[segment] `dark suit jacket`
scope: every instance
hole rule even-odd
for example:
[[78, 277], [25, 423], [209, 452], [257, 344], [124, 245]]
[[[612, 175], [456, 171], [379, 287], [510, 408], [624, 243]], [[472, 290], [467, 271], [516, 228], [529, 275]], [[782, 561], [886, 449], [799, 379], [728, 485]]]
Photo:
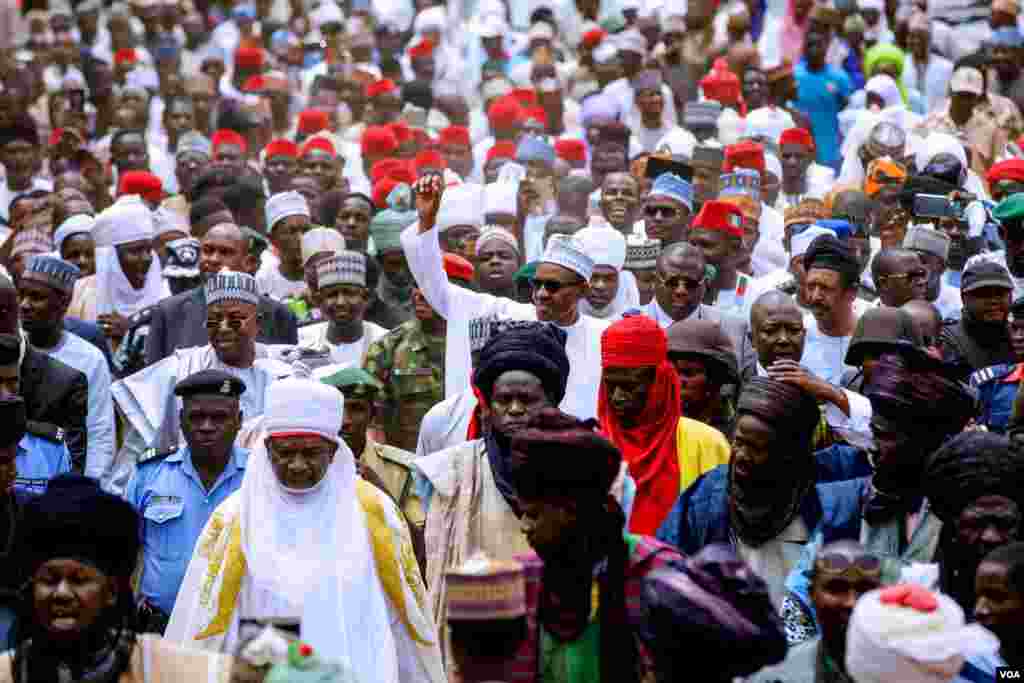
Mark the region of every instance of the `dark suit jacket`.
[[88, 380], [84, 373], [28, 345], [22, 362], [20, 382], [22, 396], [26, 405], [27, 420], [44, 425], [38, 430], [44, 433], [58, 428], [64, 431], [64, 440], [70, 453], [74, 470], [83, 472], [86, 459], [86, 418], [88, 407]]
[[[148, 366], [172, 354], [175, 349], [207, 345], [209, 341], [206, 325], [206, 304], [204, 287], [200, 286], [192, 290], [164, 299], [152, 308], [152, 317], [145, 347], [145, 362]], [[257, 342], [276, 344], [298, 344], [297, 320], [294, 315], [286, 306], [267, 297], [262, 297], [257, 311], [261, 317], [261, 328]]]
[[97, 324], [88, 322], [74, 317], [65, 317], [63, 326], [65, 330], [80, 337], [93, 345], [103, 353], [108, 365], [111, 370], [113, 361], [110, 346], [102, 330]]

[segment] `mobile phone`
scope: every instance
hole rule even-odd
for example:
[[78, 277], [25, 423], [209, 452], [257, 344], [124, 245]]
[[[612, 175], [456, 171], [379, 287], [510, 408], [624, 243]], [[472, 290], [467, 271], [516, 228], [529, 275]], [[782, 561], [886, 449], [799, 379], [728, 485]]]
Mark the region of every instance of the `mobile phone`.
[[914, 217], [923, 218], [932, 218], [936, 219], [949, 218], [960, 219], [962, 215], [960, 208], [947, 197], [941, 195], [923, 194], [917, 194], [914, 198], [912, 209], [912, 213]]

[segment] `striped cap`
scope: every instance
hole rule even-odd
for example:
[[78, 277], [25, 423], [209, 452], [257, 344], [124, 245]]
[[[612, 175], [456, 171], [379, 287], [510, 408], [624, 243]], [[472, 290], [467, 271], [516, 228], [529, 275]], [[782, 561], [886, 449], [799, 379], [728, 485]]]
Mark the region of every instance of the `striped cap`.
[[81, 275], [79, 268], [64, 260], [48, 255], [34, 255], [29, 260], [22, 277], [40, 281], [54, 288], [66, 293], [73, 291], [75, 283]]
[[319, 289], [335, 285], [348, 284], [366, 287], [366, 256], [360, 252], [348, 250], [341, 250], [318, 262], [316, 266], [317, 272], [317, 285]]
[[234, 271], [224, 270], [209, 277], [205, 286], [207, 306], [226, 301], [239, 301], [255, 305], [259, 304], [259, 295], [256, 280], [250, 274]]
[[526, 615], [526, 590], [524, 566], [516, 561], [501, 561], [490, 559], [482, 553], [477, 553], [458, 568], [446, 572], [448, 621], [489, 621], [517, 619]]

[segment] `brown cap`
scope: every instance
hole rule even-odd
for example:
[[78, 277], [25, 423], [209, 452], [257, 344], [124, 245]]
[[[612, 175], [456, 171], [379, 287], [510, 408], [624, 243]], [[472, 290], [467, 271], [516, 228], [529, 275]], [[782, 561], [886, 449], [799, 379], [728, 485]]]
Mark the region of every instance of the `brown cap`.
[[739, 383], [738, 365], [734, 347], [730, 339], [722, 329], [720, 323], [707, 320], [690, 320], [675, 321], [667, 330], [668, 340], [668, 354], [670, 358], [681, 356], [698, 356], [702, 359], [711, 361], [718, 366], [724, 384]]

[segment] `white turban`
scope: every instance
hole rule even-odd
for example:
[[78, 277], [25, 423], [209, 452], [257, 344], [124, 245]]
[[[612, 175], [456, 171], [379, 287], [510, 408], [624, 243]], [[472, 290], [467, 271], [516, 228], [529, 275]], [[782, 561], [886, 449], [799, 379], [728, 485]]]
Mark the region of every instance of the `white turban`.
[[576, 239], [581, 243], [584, 253], [591, 258], [594, 266], [611, 266], [617, 271], [621, 271], [625, 262], [626, 252], [626, 243], [625, 236], [619, 231], [612, 227], [606, 226], [587, 226], [575, 234]]
[[783, 109], [762, 107], [749, 112], [746, 118], [743, 136], [749, 138], [765, 138], [776, 144], [783, 131], [796, 127], [792, 116]]
[[443, 232], [455, 226], [471, 226], [479, 228], [483, 225], [484, 189], [481, 185], [471, 183], [464, 183], [448, 188], [443, 194], [436, 221], [439, 232]]
[[153, 213], [138, 195], [128, 195], [120, 198], [111, 206], [96, 216], [92, 233], [97, 248], [117, 246], [137, 241], [154, 239], [155, 234]]
[[94, 217], [84, 214], [77, 214], [65, 220], [57, 229], [54, 234], [54, 247], [59, 254], [64, 241], [73, 235], [87, 233], [91, 233], [96, 222]]
[[289, 433], [305, 433], [320, 436], [335, 444], [339, 444], [344, 408], [343, 395], [334, 388], [322, 383], [300, 378], [287, 378], [273, 382], [266, 392], [263, 427], [267, 436]]
[[517, 198], [518, 188], [517, 184], [505, 182], [497, 182], [486, 185], [484, 189], [484, 215], [500, 214], [517, 215]]

